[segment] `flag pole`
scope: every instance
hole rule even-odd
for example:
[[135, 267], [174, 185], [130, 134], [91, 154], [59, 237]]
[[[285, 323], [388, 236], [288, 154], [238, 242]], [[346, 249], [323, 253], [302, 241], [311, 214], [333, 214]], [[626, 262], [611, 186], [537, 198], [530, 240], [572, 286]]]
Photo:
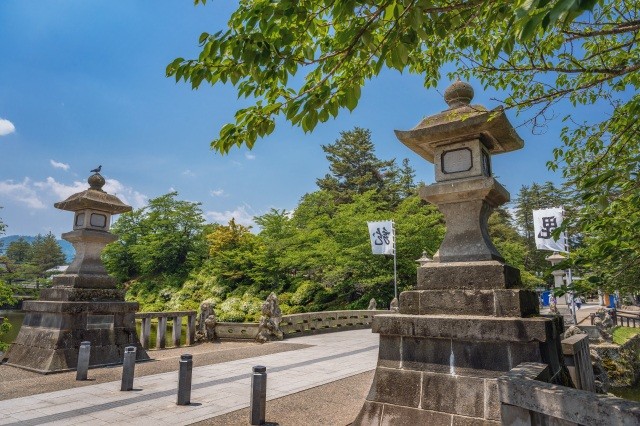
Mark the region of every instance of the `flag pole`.
[[396, 248], [396, 236], [395, 223], [396, 222], [392, 221], [393, 233], [393, 244], [394, 266], [394, 296], [397, 300], [398, 295], [397, 292], [397, 269]]
[[[571, 309], [572, 316], [574, 321], [574, 325], [578, 325], [576, 312], [575, 293], [572, 287], [571, 294], [571, 298], [572, 300], [570, 309]], [[567, 255], [570, 255], [570, 249], [569, 242], [568, 231], [565, 231], [565, 248], [567, 252]], [[567, 273], [567, 285], [570, 286], [572, 285], [572, 273], [571, 268], [568, 268]], [[562, 212], [563, 218], [564, 220], [564, 214], [565, 212], [563, 207]]]

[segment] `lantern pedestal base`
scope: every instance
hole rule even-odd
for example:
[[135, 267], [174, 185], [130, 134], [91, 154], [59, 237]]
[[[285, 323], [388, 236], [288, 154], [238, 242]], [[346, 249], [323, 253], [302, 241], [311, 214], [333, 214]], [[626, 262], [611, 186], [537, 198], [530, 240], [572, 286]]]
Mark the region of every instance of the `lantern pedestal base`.
[[[138, 303], [121, 301], [25, 301], [23, 307], [26, 313], [23, 324], [15, 341], [10, 348], [6, 356], [9, 365], [45, 374], [77, 369], [78, 351], [82, 341], [91, 341], [91, 351], [89, 365], [93, 367], [123, 363], [125, 347], [136, 346], [136, 360], [141, 361], [151, 359], [138, 341], [135, 325], [135, 313], [138, 308]], [[53, 288], [45, 291], [58, 292], [72, 298], [77, 288], [66, 292]]]

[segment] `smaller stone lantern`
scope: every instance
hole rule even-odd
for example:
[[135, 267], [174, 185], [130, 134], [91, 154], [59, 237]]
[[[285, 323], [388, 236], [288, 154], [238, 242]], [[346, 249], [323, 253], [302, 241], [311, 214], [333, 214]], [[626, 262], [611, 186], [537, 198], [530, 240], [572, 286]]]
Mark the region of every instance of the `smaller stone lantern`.
[[98, 172], [88, 177], [89, 189], [72, 195], [65, 200], [54, 204], [55, 208], [74, 212], [73, 230], [61, 235], [64, 239], [72, 243], [76, 252], [75, 258], [64, 274], [53, 276], [53, 287], [41, 290], [39, 301], [24, 301], [25, 319], [14, 343], [7, 354], [8, 364], [42, 373], [48, 373], [75, 369], [78, 361], [78, 350], [82, 342], [89, 341], [91, 345], [90, 366], [121, 364], [127, 346], [136, 346], [136, 360], [150, 359], [138, 340], [135, 325], [135, 313], [139, 307], [137, 302], [124, 302], [125, 291], [117, 287], [115, 279], [109, 276], [102, 263], [100, 255], [106, 245], [117, 240], [117, 236], [108, 232], [112, 215], [131, 211], [131, 207], [101, 189], [106, 181]]
[[[73, 288], [111, 289], [115, 290], [116, 284], [115, 280], [109, 276], [102, 263], [100, 256], [102, 251], [107, 244], [117, 240], [117, 236], [108, 232], [112, 215], [132, 211], [131, 207], [123, 203], [115, 196], [109, 194], [102, 190], [105, 180], [98, 172], [89, 177], [88, 182], [90, 186], [88, 190], [75, 194], [63, 201], [54, 204], [55, 208], [74, 212], [73, 231], [65, 233], [62, 237], [73, 244], [76, 254], [74, 260], [64, 273], [53, 278], [55, 287], [61, 286]], [[114, 293], [115, 298], [120, 297]]]

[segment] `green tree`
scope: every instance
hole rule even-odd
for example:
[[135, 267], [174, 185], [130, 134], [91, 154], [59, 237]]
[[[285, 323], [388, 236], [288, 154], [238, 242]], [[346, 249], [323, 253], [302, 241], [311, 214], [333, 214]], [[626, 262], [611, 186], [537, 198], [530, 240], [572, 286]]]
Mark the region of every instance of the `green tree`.
[[402, 162], [402, 166], [400, 170], [399, 181], [402, 199], [416, 194], [415, 170], [410, 164], [409, 159], [404, 158]]
[[[341, 108], [354, 109], [357, 105], [362, 85], [386, 68], [423, 75], [425, 87], [434, 87], [440, 78], [443, 65], [453, 63], [466, 75], [474, 75], [488, 85], [510, 89], [514, 94], [505, 102], [510, 106], [550, 105], [569, 95], [574, 102], [591, 103], [590, 96], [606, 85], [616, 90], [639, 85], [634, 77], [638, 55], [635, 37], [638, 10], [636, 1], [556, 0], [518, 0], [514, 1], [458, 0], [414, 1], [387, 0], [353, 1], [287, 1], [271, 2], [248, 0], [241, 3], [228, 21], [228, 29], [200, 35], [201, 53], [196, 59], [176, 58], [167, 68], [167, 75], [190, 82], [195, 89], [204, 81], [213, 84], [230, 83], [236, 87], [239, 95], [256, 99], [255, 105], [237, 111], [235, 123], [226, 124], [212, 143], [217, 150], [225, 152], [235, 145], [253, 146], [257, 139], [272, 132], [278, 115], [307, 131], [338, 114]], [[539, 74], [555, 77], [555, 84], [537, 78]], [[305, 77], [301, 84], [299, 74]]]
[[16, 263], [24, 263], [28, 262], [31, 258], [32, 246], [27, 240], [21, 237], [16, 240], [12, 241], [7, 247], [5, 255], [12, 261]]
[[340, 132], [340, 137], [332, 144], [322, 146], [329, 164], [330, 173], [315, 181], [320, 189], [332, 194], [337, 204], [350, 202], [355, 195], [364, 193], [371, 190], [376, 190], [380, 195], [382, 199], [388, 202], [393, 200], [395, 196], [390, 186], [398, 174], [394, 160], [383, 161], [376, 157], [370, 131], [362, 128], [356, 127], [353, 131]]
[[32, 243], [28, 262], [36, 266], [40, 274], [42, 274], [47, 270], [54, 267], [59, 266], [64, 264], [66, 260], [65, 256], [55, 236], [50, 231], [47, 235], [43, 236], [39, 234]]
[[[638, 172], [640, 165], [637, 136], [640, 132], [640, 52], [637, 35], [640, 28], [640, 0], [449, 0], [421, 1], [380, 0], [362, 1], [285, 1], [271, 2], [249, 0], [241, 2], [230, 18], [228, 28], [212, 34], [203, 33], [199, 40], [202, 49], [197, 59], [176, 58], [167, 68], [167, 75], [190, 82], [194, 89], [203, 84], [233, 84], [240, 96], [253, 97], [254, 104], [237, 111], [234, 122], [224, 125], [211, 145], [221, 153], [241, 144], [252, 148], [257, 140], [271, 133], [279, 116], [309, 132], [341, 111], [357, 107], [361, 86], [387, 68], [421, 75], [427, 88], [436, 87], [445, 65], [455, 69], [447, 77], [476, 78], [482, 85], [508, 93], [502, 101], [507, 108], [528, 112], [531, 127], [544, 126], [558, 104], [570, 105], [571, 111], [563, 117], [566, 126], [562, 134], [562, 146], [557, 147], [548, 167], [561, 170], [584, 205], [573, 222], [594, 246], [577, 254], [584, 264], [596, 262], [597, 258], [612, 259], [606, 274], [614, 278], [640, 263], [640, 240], [634, 238], [638, 214]], [[578, 118], [579, 106], [596, 106], [598, 114], [586, 114], [587, 120]]]
[[508, 211], [503, 208], [497, 208], [489, 218], [489, 231], [492, 241], [505, 260], [507, 264], [511, 265], [520, 269], [521, 277], [523, 284], [531, 289], [544, 284], [544, 282], [541, 277], [541, 271], [548, 270], [547, 266], [540, 269], [532, 269], [528, 263], [532, 256], [535, 247], [528, 244], [529, 240], [518, 232]]
[[[518, 193], [514, 204], [515, 210], [514, 214], [515, 224], [520, 232], [524, 237], [524, 244], [526, 244], [527, 248], [523, 265], [528, 271], [539, 274], [546, 272], [550, 266], [549, 262], [544, 259], [551, 254], [550, 252], [536, 249], [533, 220], [533, 210], [545, 209], [555, 207], [564, 207], [568, 214], [575, 210], [573, 201], [566, 195], [565, 191], [557, 187], [551, 182], [548, 181], [542, 184], [534, 183], [529, 186], [523, 185]], [[576, 234], [573, 228], [571, 234]]]
[[[10, 286], [4, 281], [2, 276], [0, 274], [0, 305], [8, 304], [12, 304], [15, 302], [13, 298], [13, 292]], [[0, 256], [0, 271], [7, 273], [9, 268], [7, 264], [8, 260], [5, 256]], [[11, 326], [7, 321], [6, 323], [0, 324], [0, 336], [10, 330]], [[6, 226], [0, 217], [0, 235], [4, 234]], [[0, 342], [0, 350], [6, 350], [8, 345]], [[0, 247], [2, 245], [0, 242]], [[0, 205], [0, 209], [2, 208]]]
[[206, 256], [206, 243], [202, 234], [204, 222], [199, 203], [177, 200], [177, 192], [172, 192], [151, 200], [146, 207], [121, 215], [113, 226], [113, 231], [120, 239], [107, 246], [102, 254], [107, 270], [123, 282], [142, 275], [158, 275], [165, 274], [177, 276], [186, 276], [195, 266], [199, 266]]

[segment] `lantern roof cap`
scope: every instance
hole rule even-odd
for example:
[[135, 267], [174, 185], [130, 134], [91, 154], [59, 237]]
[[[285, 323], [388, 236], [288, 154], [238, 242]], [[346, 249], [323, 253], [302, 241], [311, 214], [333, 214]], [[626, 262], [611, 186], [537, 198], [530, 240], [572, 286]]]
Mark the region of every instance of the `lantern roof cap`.
[[117, 196], [106, 193], [102, 188], [106, 182], [103, 176], [98, 173], [95, 173], [88, 178], [90, 188], [84, 191], [72, 195], [65, 200], [54, 204], [55, 208], [68, 211], [77, 211], [87, 209], [92, 209], [114, 214], [119, 214], [131, 211], [132, 207], [124, 203]]
[[442, 146], [471, 139], [480, 139], [491, 154], [497, 154], [520, 149], [525, 145], [507, 118], [502, 107], [489, 110], [484, 106], [471, 104], [474, 92], [470, 84], [458, 80], [446, 89], [444, 93], [444, 98], [450, 108], [437, 114], [426, 117], [412, 129], [407, 131], [396, 130], [395, 134], [401, 142], [428, 161], [433, 163], [436, 149]]

